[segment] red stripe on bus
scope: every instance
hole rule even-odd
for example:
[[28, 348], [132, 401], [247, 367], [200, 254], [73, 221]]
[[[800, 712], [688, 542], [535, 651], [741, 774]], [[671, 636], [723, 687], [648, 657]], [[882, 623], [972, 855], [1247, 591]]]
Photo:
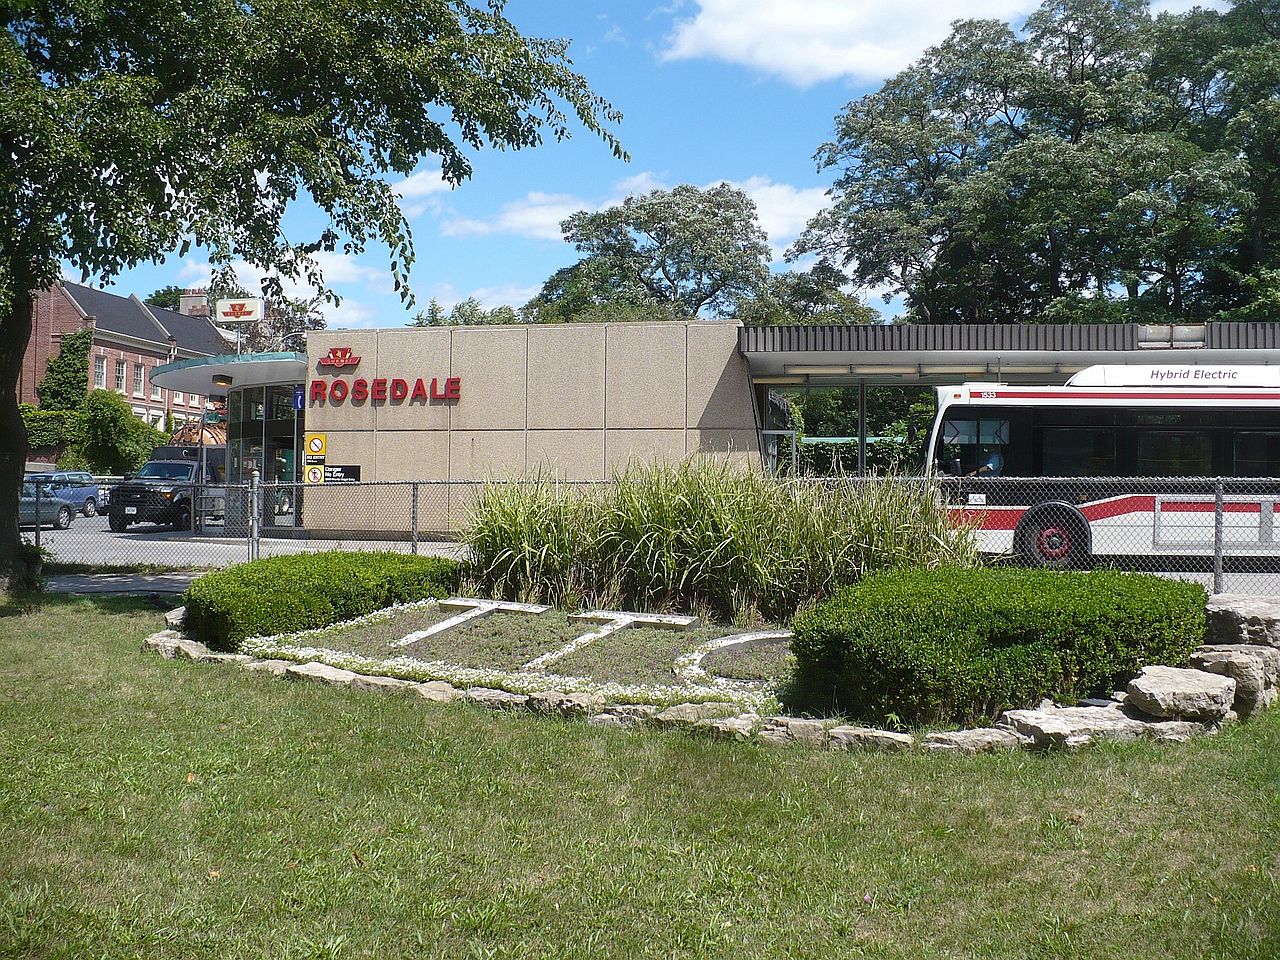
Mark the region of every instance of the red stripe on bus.
[[1077, 391], [970, 391], [970, 399], [1097, 399], [1118, 400], [1149, 399], [1250, 400], [1280, 400], [1280, 391], [1264, 393], [1189, 391], [1181, 392], [1139, 392], [1117, 393], [1081, 390]]
[[949, 519], [956, 523], [962, 523], [983, 530], [1014, 530], [1022, 516], [1027, 508], [991, 509], [965, 507], [967, 508], [950, 508]]
[[[1215, 511], [1215, 503], [1211, 501], [1202, 502], [1181, 501], [1161, 504], [1161, 513], [1193, 513], [1206, 512], [1211, 513]], [[1225, 513], [1261, 513], [1261, 503], [1239, 502], [1228, 502], [1223, 505]]]
[[1153, 512], [1155, 508], [1155, 496], [1138, 496], [1123, 497], [1113, 500], [1090, 504], [1081, 507], [1081, 513], [1091, 522], [1104, 519], [1108, 519], [1134, 512]]
[[[978, 507], [953, 507], [947, 511], [952, 522], [967, 524], [986, 531], [1007, 531], [1015, 529], [1028, 508], [1020, 507], [990, 508]], [[1080, 506], [1081, 514], [1090, 522], [1108, 519], [1133, 513], [1155, 513], [1155, 496], [1133, 495]], [[1215, 509], [1215, 502], [1175, 501], [1161, 505], [1161, 513], [1212, 513]], [[1261, 513], [1261, 504], [1252, 502], [1230, 502], [1224, 504], [1224, 513]]]

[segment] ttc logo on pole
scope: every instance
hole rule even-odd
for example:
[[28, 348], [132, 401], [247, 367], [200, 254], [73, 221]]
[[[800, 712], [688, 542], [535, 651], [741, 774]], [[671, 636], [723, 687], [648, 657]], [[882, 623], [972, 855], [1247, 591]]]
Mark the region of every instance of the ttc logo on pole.
[[[396, 377], [355, 378], [349, 382], [340, 375], [332, 380], [312, 379], [309, 385], [309, 404], [313, 406], [322, 405], [339, 406], [348, 401], [354, 404], [367, 402], [401, 404], [457, 402], [461, 395], [461, 377], [404, 378]], [[349, 346], [331, 347], [326, 356], [319, 359], [316, 365], [341, 371], [348, 367], [358, 366], [361, 360]]]

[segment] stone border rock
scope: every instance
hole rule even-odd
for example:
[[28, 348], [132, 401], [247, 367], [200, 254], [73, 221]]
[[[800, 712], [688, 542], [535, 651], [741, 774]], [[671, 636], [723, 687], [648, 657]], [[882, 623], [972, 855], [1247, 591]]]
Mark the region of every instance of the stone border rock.
[[[1036, 709], [1007, 710], [995, 726], [967, 730], [926, 732], [918, 741], [914, 734], [847, 725], [838, 721], [743, 713], [741, 704], [725, 700], [672, 705], [609, 703], [601, 692], [543, 689], [522, 693], [481, 686], [459, 687], [440, 680], [421, 681], [366, 674], [319, 661], [301, 662], [213, 652], [202, 643], [183, 637], [183, 607], [166, 614], [167, 629], [145, 638], [141, 648], [167, 658], [237, 665], [249, 671], [365, 691], [415, 696], [430, 702], [462, 701], [496, 710], [526, 710], [545, 715], [585, 719], [590, 726], [622, 728], [640, 726], [687, 730], [717, 739], [862, 752], [990, 753], [1019, 749], [1076, 748], [1100, 742], [1121, 742], [1145, 739], [1165, 744], [1215, 733], [1224, 726], [1275, 703], [1280, 685], [1280, 604], [1264, 598], [1217, 598], [1211, 606], [1211, 638], [1233, 641], [1206, 644], [1195, 651], [1187, 668], [1150, 665], [1110, 700], [1063, 706], [1047, 701]], [[1245, 601], [1233, 608], [1225, 599]]]

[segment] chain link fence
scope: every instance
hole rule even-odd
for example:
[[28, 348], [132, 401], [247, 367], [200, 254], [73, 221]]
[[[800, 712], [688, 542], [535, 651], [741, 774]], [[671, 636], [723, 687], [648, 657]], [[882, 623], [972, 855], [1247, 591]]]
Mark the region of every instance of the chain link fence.
[[[70, 489], [30, 483], [23, 487], [22, 520], [25, 535], [56, 562], [89, 566], [150, 566], [192, 569], [220, 567], [258, 557], [334, 549], [392, 550], [411, 553], [459, 555], [456, 539], [484, 485], [480, 482], [434, 481], [325, 484], [145, 484], [127, 481], [97, 482], [92, 489]], [[1280, 532], [1277, 527], [1280, 478], [1025, 478], [974, 476], [912, 481], [934, 484], [955, 522], [971, 525], [984, 553], [993, 560], [1059, 568], [1109, 566], [1193, 579], [1215, 592], [1280, 594]], [[597, 484], [583, 483], [568, 486], [585, 490]], [[792, 479], [783, 483], [833, 482]]]

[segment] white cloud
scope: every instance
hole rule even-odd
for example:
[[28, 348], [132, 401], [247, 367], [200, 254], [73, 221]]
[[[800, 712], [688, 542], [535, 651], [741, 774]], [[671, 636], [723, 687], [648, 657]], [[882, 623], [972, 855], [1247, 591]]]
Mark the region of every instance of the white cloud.
[[863, 81], [881, 80], [905, 67], [927, 47], [946, 38], [952, 20], [963, 18], [993, 18], [1008, 20], [1022, 17], [1037, 5], [1031, 0], [763, 0], [698, 0], [697, 15], [677, 21], [662, 58], [670, 60], [707, 57], [752, 67], [802, 85], [848, 76]]
[[401, 199], [401, 209], [407, 218], [414, 219], [429, 210], [439, 212], [441, 205], [438, 195], [449, 192], [453, 187], [443, 179], [440, 170], [428, 168], [420, 171], [396, 183], [391, 184], [391, 188]]
[[324, 309], [327, 325], [331, 329], [348, 329], [380, 326], [378, 312], [369, 305], [350, 298], [344, 298], [338, 306], [330, 304], [325, 305]]
[[665, 187], [665, 183], [662, 177], [650, 171], [643, 171], [634, 175], [615, 181], [614, 190], [623, 198], [630, 196], [640, 196]]
[[754, 176], [742, 181], [729, 183], [747, 194], [756, 205], [760, 224], [767, 234], [778, 259], [787, 245], [799, 235], [809, 221], [827, 202], [824, 187], [799, 188], [789, 184], [773, 182], [768, 176]]
[[560, 222], [577, 211], [591, 208], [590, 204], [576, 197], [566, 194], [554, 194], [534, 191], [527, 194], [525, 198], [506, 204], [496, 218], [489, 220], [459, 218], [446, 221], [440, 231], [447, 236], [481, 236], [496, 233], [509, 233], [534, 239], [561, 240]]
[[541, 290], [541, 285], [523, 286], [509, 284], [491, 287], [483, 287], [472, 291], [469, 296], [479, 301], [485, 308], [492, 309], [504, 305], [518, 308], [522, 306], [535, 296]]

